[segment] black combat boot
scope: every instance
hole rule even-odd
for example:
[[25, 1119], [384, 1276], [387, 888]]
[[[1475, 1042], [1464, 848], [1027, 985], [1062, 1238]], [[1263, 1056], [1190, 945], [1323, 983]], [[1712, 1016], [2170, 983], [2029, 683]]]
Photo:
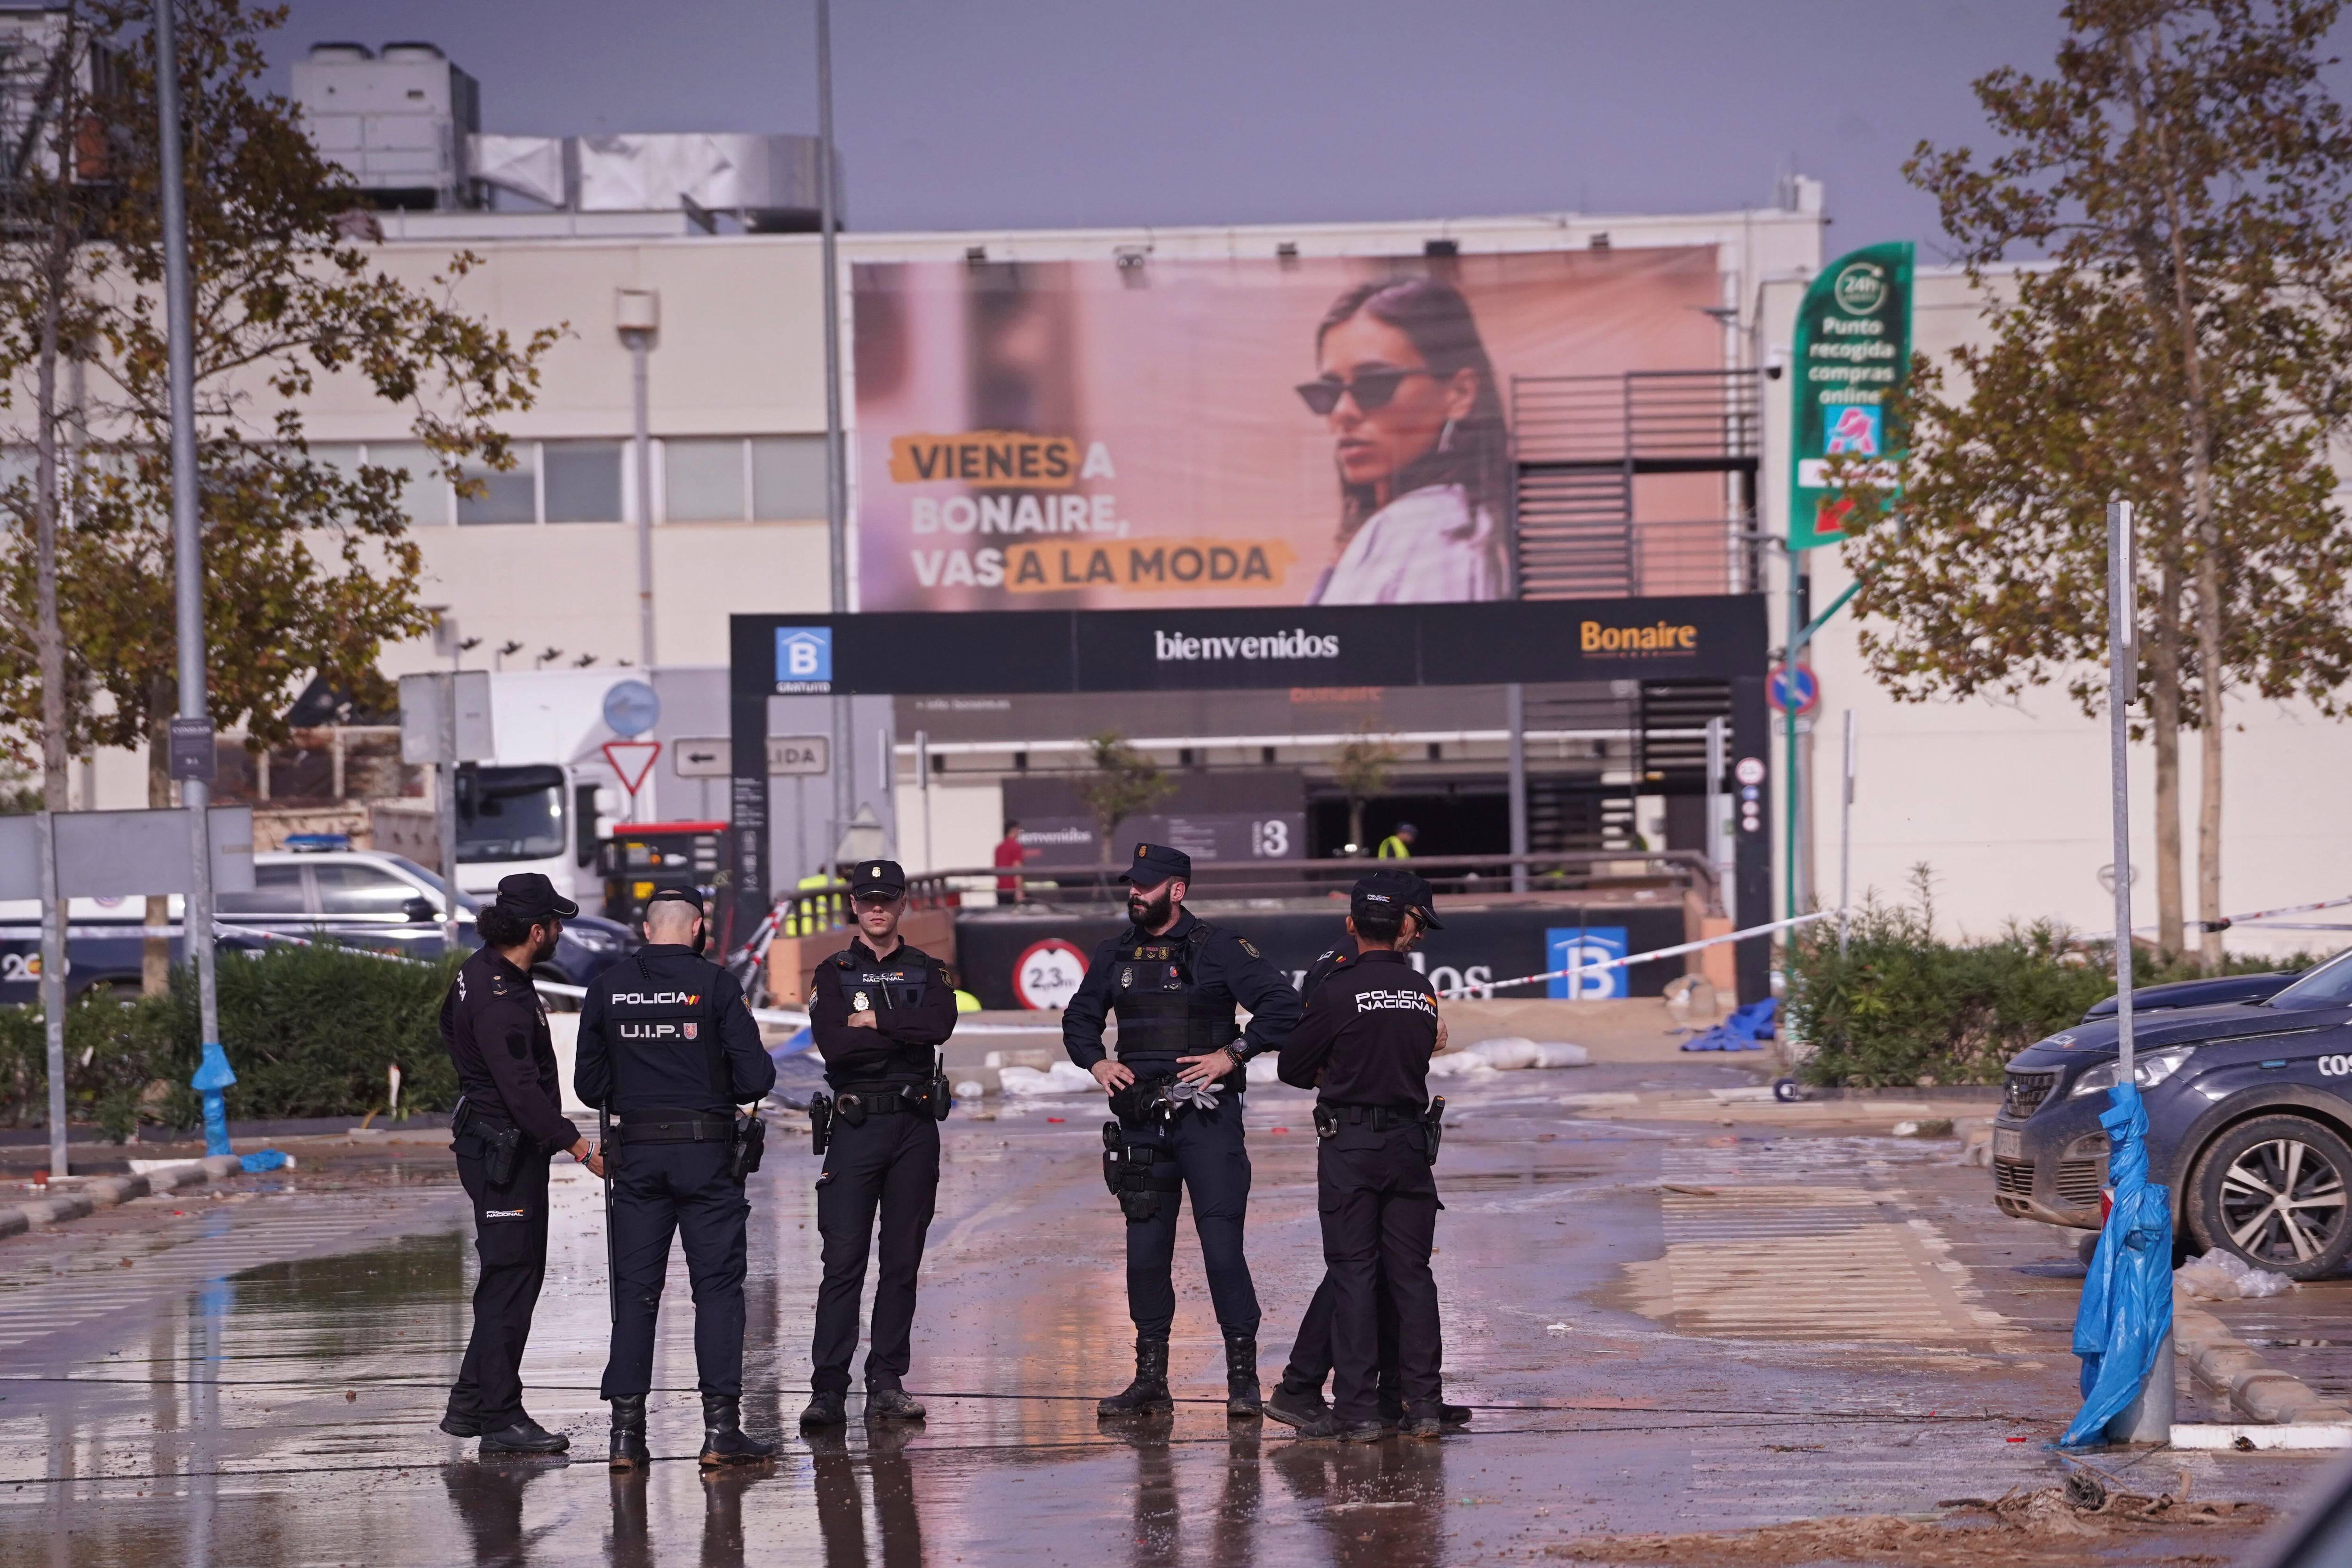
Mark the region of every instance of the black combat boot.
[[1157, 1338], [1139, 1336], [1136, 1342], [1136, 1374], [1127, 1390], [1098, 1402], [1098, 1415], [1104, 1417], [1128, 1416], [1172, 1411], [1172, 1402], [1167, 1382], [1170, 1342], [1164, 1333]]
[[698, 1462], [705, 1467], [743, 1463], [756, 1463], [772, 1458], [776, 1451], [774, 1446], [757, 1443], [742, 1432], [740, 1426], [740, 1401], [737, 1397], [705, 1394], [702, 1399], [706, 1432]]
[[623, 1470], [645, 1467], [651, 1462], [646, 1438], [646, 1394], [616, 1397], [611, 1400], [612, 1420], [609, 1468]]
[[803, 1429], [818, 1429], [843, 1426], [846, 1422], [845, 1395], [838, 1391], [817, 1390], [813, 1392], [811, 1398], [799, 1417], [800, 1424]]
[[1257, 1346], [1255, 1335], [1228, 1333], [1225, 1338], [1228, 1385], [1228, 1418], [1258, 1418], [1265, 1413], [1257, 1373]]

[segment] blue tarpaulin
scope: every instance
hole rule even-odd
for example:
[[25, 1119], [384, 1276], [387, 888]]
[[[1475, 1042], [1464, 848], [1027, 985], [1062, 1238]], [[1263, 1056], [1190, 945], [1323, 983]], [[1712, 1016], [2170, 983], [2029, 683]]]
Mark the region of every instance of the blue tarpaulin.
[[1776, 999], [1769, 998], [1734, 1010], [1725, 1022], [1683, 1043], [1680, 1048], [1685, 1051], [1726, 1051], [1761, 1050], [1761, 1040], [1773, 1036], [1777, 1005]]
[[2109, 1181], [2114, 1201], [2089, 1264], [2074, 1331], [2073, 1349], [2084, 1363], [2080, 1381], [2084, 1405], [2058, 1443], [2063, 1448], [2101, 1442], [2108, 1424], [2132, 1403], [2147, 1379], [2172, 1320], [2172, 1227], [2168, 1188], [2147, 1181], [2147, 1117], [2135, 1084], [2123, 1083], [2110, 1090], [2110, 1107], [2099, 1118], [2109, 1140]]

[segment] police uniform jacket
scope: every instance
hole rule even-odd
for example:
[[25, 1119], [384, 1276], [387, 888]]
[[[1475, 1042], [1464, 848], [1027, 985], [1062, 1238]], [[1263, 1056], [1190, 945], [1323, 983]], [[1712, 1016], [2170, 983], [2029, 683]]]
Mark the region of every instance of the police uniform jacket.
[[[736, 1106], [761, 1099], [774, 1085], [776, 1072], [734, 976], [679, 943], [642, 946], [632, 957], [609, 966], [589, 985], [580, 1021], [574, 1085], [583, 1101], [625, 1117], [631, 1112], [669, 1109], [731, 1116]], [[715, 1058], [724, 1067], [725, 1097]]]
[[1426, 1075], [1437, 1037], [1438, 1016], [1434, 987], [1400, 952], [1374, 949], [1341, 962], [1308, 998], [1302, 1021], [1281, 1047], [1278, 1071], [1283, 1082], [1317, 1090], [1323, 1102], [1423, 1111], [1427, 1102]]
[[[877, 957], [862, 937], [853, 939], [845, 950], [820, 963], [813, 974], [810, 1011], [812, 1035], [824, 1062], [828, 1084], [836, 1089], [875, 1083], [927, 1084], [934, 1074], [934, 1048], [948, 1040], [956, 1024], [955, 993], [940, 961], [903, 942], [885, 960]], [[849, 1016], [864, 1010], [875, 1013], [877, 1027], [851, 1026]]]
[[543, 1005], [528, 974], [487, 945], [465, 961], [445, 999], [439, 1019], [440, 1031], [456, 1069], [459, 1088], [470, 1108], [514, 1124], [542, 1151], [568, 1149], [581, 1139], [576, 1127], [562, 1114], [556, 1058]]
[[[1098, 943], [1084, 979], [1064, 1011], [1065, 1048], [1076, 1066], [1088, 1069], [1108, 1058], [1103, 1037], [1110, 1012], [1121, 1008], [1119, 1060], [1140, 1076], [1173, 1076], [1179, 1057], [1201, 1056], [1222, 1047], [1242, 1060], [1279, 1046], [1300, 1018], [1300, 995], [1252, 943], [1231, 931], [1217, 929], [1197, 947], [1192, 933], [1203, 922], [1183, 909], [1165, 933], [1149, 935], [1132, 925]], [[1178, 992], [1186, 993], [1183, 1005], [1149, 1022], [1129, 1016], [1133, 1002], [1155, 1001]], [[1233, 1023], [1235, 1004], [1252, 1014], [1245, 1031]]]

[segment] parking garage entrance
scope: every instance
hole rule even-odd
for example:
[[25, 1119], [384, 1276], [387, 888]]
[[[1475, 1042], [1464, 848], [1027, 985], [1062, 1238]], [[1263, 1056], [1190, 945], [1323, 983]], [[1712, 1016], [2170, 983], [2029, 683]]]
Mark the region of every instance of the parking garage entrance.
[[[781, 696], [891, 697], [1080, 694], [1116, 729], [1120, 694], [1361, 688], [1579, 687], [1629, 693], [1635, 785], [1666, 797], [1729, 795], [1761, 803], [1769, 787], [1766, 611], [1759, 595], [1318, 607], [733, 616], [730, 626], [730, 925], [740, 933], [759, 922], [778, 893], [769, 755], [771, 699]], [[1769, 812], [1740, 809], [1729, 832], [1730, 875], [1717, 891], [1723, 913], [1740, 928], [1768, 921], [1771, 879]], [[1767, 994], [1769, 942], [1760, 937], [1738, 944], [1738, 991], [1744, 1001]], [[1706, 720], [1723, 720], [1715, 774], [1709, 774]], [[1196, 857], [1196, 889], [1237, 868], [1202, 866]], [[1268, 861], [1257, 869], [1313, 877], [1300, 862]]]

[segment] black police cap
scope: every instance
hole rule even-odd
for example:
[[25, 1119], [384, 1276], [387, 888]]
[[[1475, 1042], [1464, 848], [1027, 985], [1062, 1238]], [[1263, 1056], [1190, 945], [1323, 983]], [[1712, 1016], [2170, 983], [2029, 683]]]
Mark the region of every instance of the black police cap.
[[675, 902], [688, 905], [698, 913], [704, 912], [703, 901], [698, 892], [691, 889], [673, 886], [657, 889], [646, 900], [646, 907], [648, 911], [654, 904], [664, 902]]
[[528, 921], [541, 922], [551, 918], [572, 919], [580, 913], [579, 906], [557, 893], [548, 877], [541, 873], [518, 873], [503, 878], [499, 884], [496, 902], [502, 910]]
[[881, 859], [856, 861], [851, 868], [848, 879], [853, 898], [879, 893], [896, 897], [906, 892], [907, 879], [902, 868], [898, 862]]
[[1398, 869], [1381, 869], [1359, 879], [1351, 890], [1351, 912], [1399, 910], [1414, 914], [1426, 929], [1444, 929], [1433, 911], [1433, 890], [1426, 879], [1412, 873]]
[[1173, 878], [1190, 879], [1192, 867], [1189, 854], [1166, 847], [1139, 842], [1134, 847], [1132, 863], [1118, 880], [1140, 887], [1156, 886]]

